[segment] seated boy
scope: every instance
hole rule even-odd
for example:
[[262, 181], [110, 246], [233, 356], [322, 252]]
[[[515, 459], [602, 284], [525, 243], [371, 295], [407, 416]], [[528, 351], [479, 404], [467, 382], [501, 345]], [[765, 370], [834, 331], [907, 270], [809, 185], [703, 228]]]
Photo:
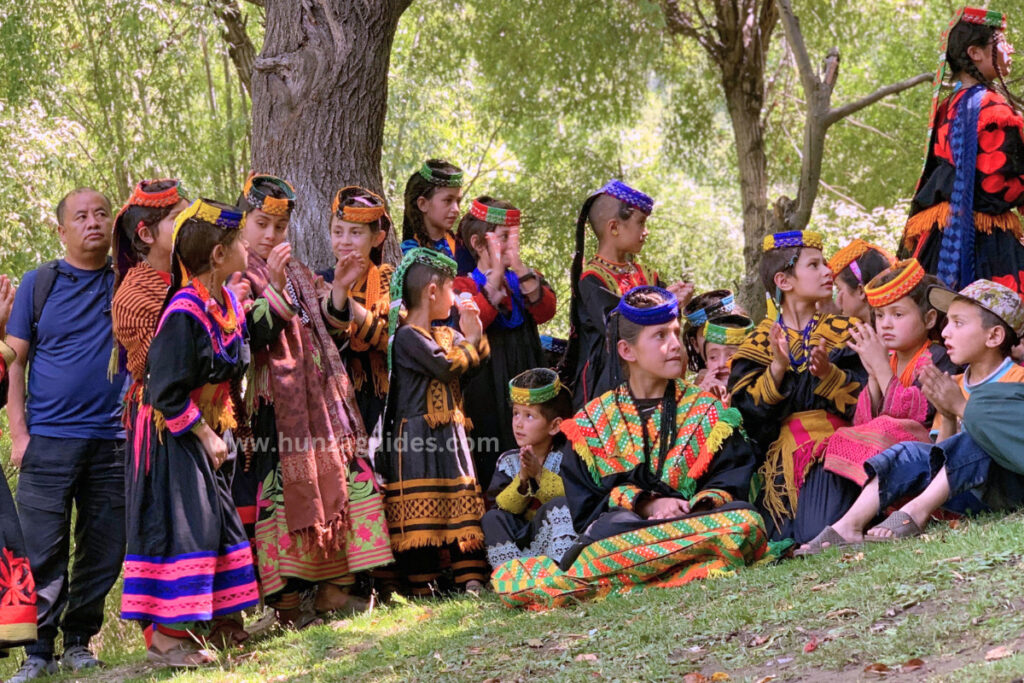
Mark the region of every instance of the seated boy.
[[701, 355], [704, 368], [702, 378], [695, 382], [700, 388], [714, 395], [728, 406], [729, 398], [727, 388], [732, 358], [754, 328], [752, 321], [745, 316], [736, 313], [716, 316], [704, 323], [698, 341], [698, 351]]
[[554, 371], [544, 367], [522, 372], [508, 383], [512, 405], [512, 427], [518, 447], [501, 455], [486, 495], [490, 509], [482, 519], [488, 563], [494, 568], [509, 560], [544, 555], [557, 563], [576, 538], [560, 472], [565, 437], [560, 431], [562, 421], [572, 416], [571, 396]]
[[[851, 319], [817, 311], [817, 305], [832, 298], [833, 277], [823, 258], [820, 234], [796, 231], [766, 236], [759, 275], [776, 302], [779, 317], [763, 319], [733, 357], [729, 382], [731, 405], [741, 411], [746, 429], [756, 443], [764, 489], [757, 501], [773, 541], [793, 537], [799, 544], [813, 539], [827, 523], [839, 517], [856, 497], [857, 489], [842, 490], [822, 479], [804, 476], [821, 453], [819, 445], [839, 427], [849, 424], [855, 410], [858, 394], [868, 378], [855, 351], [847, 347]], [[821, 519], [795, 519], [799, 500], [809, 495], [829, 503], [813, 506], [826, 516]]]
[[[1018, 505], [1021, 501], [1021, 487], [1006, 486], [1007, 480], [1022, 481], [1010, 471], [996, 481], [989, 476], [992, 460], [1021, 469], [1018, 449], [1005, 446], [1013, 440], [994, 438], [989, 433], [1019, 431], [992, 424], [1001, 417], [1019, 422], [1019, 402], [1004, 403], [988, 398], [988, 408], [1011, 405], [1018, 410], [1014, 418], [990, 409], [984, 414], [973, 410], [974, 391], [1002, 383], [1012, 391], [1024, 387], [1024, 368], [1013, 363], [1010, 353], [1024, 331], [1024, 305], [1016, 293], [1003, 285], [980, 279], [957, 293], [934, 286], [928, 292], [933, 307], [947, 312], [948, 321], [942, 333], [952, 363], [967, 366], [963, 374], [953, 378], [931, 366], [922, 372], [922, 389], [938, 413], [932, 426], [938, 430], [937, 443], [901, 442], [865, 462], [865, 469], [872, 478], [849, 511], [831, 527], [844, 540], [834, 545], [871, 541], [887, 541], [921, 534], [931, 514], [953, 496], [981, 487], [986, 503], [991, 492], [1009, 492]], [[914, 497], [880, 524], [864, 533], [864, 529], [884, 508], [910, 495]]]

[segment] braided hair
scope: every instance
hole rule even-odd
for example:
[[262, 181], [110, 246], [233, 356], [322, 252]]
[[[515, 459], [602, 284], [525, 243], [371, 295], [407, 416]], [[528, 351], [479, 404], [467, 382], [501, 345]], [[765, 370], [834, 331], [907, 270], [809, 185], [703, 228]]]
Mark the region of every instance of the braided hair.
[[[419, 209], [417, 201], [421, 196], [429, 200], [441, 186], [425, 178], [418, 169], [410, 177], [405, 186], [402, 240], [414, 239], [421, 245], [427, 245], [431, 242], [425, 226], [423, 212]], [[462, 173], [462, 169], [446, 161], [438, 159], [428, 159], [424, 165], [447, 176]]]
[[[966, 73], [981, 84], [999, 93], [1016, 112], [1020, 114], [1022, 102], [1009, 92], [998, 64], [998, 50], [1000, 30], [998, 27], [977, 24], [961, 20], [950, 32], [947, 44], [946, 59], [953, 73]], [[967, 52], [970, 47], [985, 47], [990, 46], [993, 65], [995, 69], [998, 83], [993, 83], [983, 75]]]

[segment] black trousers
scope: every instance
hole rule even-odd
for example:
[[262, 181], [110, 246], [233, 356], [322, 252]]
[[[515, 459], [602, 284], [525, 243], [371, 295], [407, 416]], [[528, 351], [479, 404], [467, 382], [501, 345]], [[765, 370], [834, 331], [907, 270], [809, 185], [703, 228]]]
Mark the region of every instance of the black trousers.
[[[38, 641], [25, 647], [26, 654], [52, 657], [59, 623], [65, 649], [74, 645], [86, 645], [102, 626], [105, 598], [119, 576], [125, 553], [125, 442], [121, 440], [93, 439], [67, 439], [32, 435], [25, 454], [19, 478], [16, 498], [29, 561], [36, 585], [38, 616]], [[73, 506], [78, 511], [74, 528], [75, 552], [69, 580], [70, 541]]]

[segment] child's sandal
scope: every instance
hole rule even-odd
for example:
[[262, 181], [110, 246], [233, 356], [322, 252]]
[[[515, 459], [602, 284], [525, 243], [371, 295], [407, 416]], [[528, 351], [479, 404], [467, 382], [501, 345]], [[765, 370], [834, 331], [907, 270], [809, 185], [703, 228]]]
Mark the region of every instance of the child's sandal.
[[924, 532], [914, 520], [911, 515], [901, 510], [897, 510], [888, 517], [874, 529], [887, 529], [892, 532], [891, 536], [880, 536], [869, 534], [865, 534], [865, 540], [876, 543], [883, 543], [919, 536]]

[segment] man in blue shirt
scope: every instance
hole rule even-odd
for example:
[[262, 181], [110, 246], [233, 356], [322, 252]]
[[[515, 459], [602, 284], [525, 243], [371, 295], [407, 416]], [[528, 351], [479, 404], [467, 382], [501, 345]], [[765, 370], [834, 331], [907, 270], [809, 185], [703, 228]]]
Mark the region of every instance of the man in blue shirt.
[[[90, 638], [100, 632], [105, 598], [119, 575], [124, 553], [124, 433], [120, 419], [124, 375], [108, 378], [108, 366], [114, 344], [111, 317], [114, 274], [107, 260], [113, 223], [108, 199], [97, 191], [83, 187], [70, 192], [57, 206], [57, 218], [66, 256], [56, 263], [55, 277], [37, 321], [33, 310], [35, 283], [50, 263], [25, 274], [18, 289], [7, 331], [7, 342], [17, 353], [17, 361], [11, 366], [8, 412], [12, 443], [12, 464], [21, 469], [16, 497], [38, 599], [38, 640], [25, 648], [28, 657], [13, 681], [28, 681], [57, 671], [53, 645], [60, 625], [63, 637], [62, 667], [72, 671], [100, 665], [88, 646]], [[74, 564], [68, 581], [72, 505], [77, 509]]]

